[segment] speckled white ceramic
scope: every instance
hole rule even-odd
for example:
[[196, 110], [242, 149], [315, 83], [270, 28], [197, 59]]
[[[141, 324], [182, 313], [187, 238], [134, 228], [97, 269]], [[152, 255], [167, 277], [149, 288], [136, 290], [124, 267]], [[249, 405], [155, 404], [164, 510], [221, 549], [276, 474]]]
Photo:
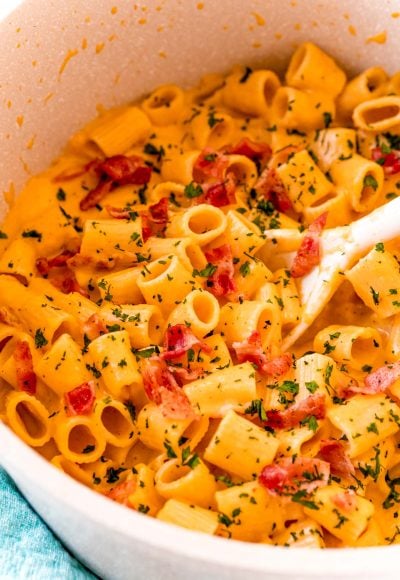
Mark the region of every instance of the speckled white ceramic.
[[[359, 0], [352, 2], [337, 0], [161, 0], [138, 2], [123, 0], [38, 0], [14, 1], [0, 0], [0, 189], [7, 199], [19, 190], [30, 174], [44, 167], [55, 157], [70, 134], [95, 114], [99, 105], [110, 107], [139, 97], [154, 87], [166, 81], [189, 85], [207, 71], [226, 71], [235, 63], [270, 65], [282, 70], [295, 46], [304, 40], [313, 40], [337, 57], [350, 73], [374, 64], [383, 64], [390, 72], [400, 67], [400, 0]], [[4, 425], [0, 424], [0, 462], [9, 472], [27, 498], [74, 554], [103, 578], [149, 580], [266, 580], [353, 579], [400, 579], [400, 547], [392, 547], [334, 551], [304, 551], [241, 543], [210, 537], [167, 525], [122, 507], [96, 494], [59, 472], [14, 436]]]

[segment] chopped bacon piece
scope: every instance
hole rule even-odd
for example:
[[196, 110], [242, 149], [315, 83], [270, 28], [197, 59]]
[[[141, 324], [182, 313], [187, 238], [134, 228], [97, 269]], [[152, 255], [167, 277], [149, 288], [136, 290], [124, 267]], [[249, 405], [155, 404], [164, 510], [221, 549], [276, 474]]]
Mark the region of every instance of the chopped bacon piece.
[[194, 181], [200, 184], [206, 183], [219, 182], [223, 182], [225, 172], [229, 165], [229, 158], [225, 155], [210, 148], [206, 148], [201, 152], [194, 165], [193, 170], [193, 177]]
[[354, 467], [346, 453], [344, 445], [341, 441], [333, 439], [322, 440], [320, 446], [320, 450], [319, 454], [323, 460], [330, 464], [332, 473], [340, 477], [348, 478], [355, 473]]
[[182, 381], [189, 382], [193, 381], [204, 375], [204, 368], [199, 366], [195, 368], [186, 368], [179, 366], [169, 366], [169, 370], [173, 373], [175, 377]]
[[312, 268], [320, 263], [320, 242], [319, 237], [326, 223], [328, 213], [325, 212], [313, 221], [310, 225], [307, 232], [304, 237], [295, 257], [290, 272], [292, 277], [297, 278], [301, 277], [309, 273], [312, 269]]
[[211, 347], [196, 337], [189, 327], [184, 324], [176, 324], [167, 328], [164, 339], [164, 351], [159, 357], [165, 360], [177, 358], [185, 354], [187, 351], [195, 346], [199, 347], [207, 353], [211, 352]]
[[136, 490], [137, 484], [135, 479], [130, 479], [120, 483], [116, 486], [110, 491], [105, 494], [109, 498], [123, 505], [128, 506], [128, 499], [131, 494]]
[[215, 297], [225, 296], [230, 293], [236, 291], [237, 287], [234, 278], [234, 271], [233, 258], [231, 248], [228, 244], [224, 244], [224, 245], [205, 252], [205, 254], [207, 261], [217, 267], [212, 275], [208, 277], [207, 284], [207, 288]]
[[247, 138], [243, 138], [239, 143], [232, 147], [228, 149], [227, 153], [231, 154], [242, 155], [252, 160], [257, 160], [264, 164], [268, 162], [271, 157], [272, 151], [271, 147], [268, 144], [260, 142], [255, 142]]
[[100, 178], [99, 182], [95, 188], [87, 193], [80, 203], [80, 210], [85, 211], [96, 206], [109, 192], [116, 187], [129, 184], [140, 185], [144, 185], [150, 180], [152, 169], [146, 165], [141, 157], [137, 156], [133, 156], [115, 155], [102, 161], [98, 160], [89, 163], [86, 167], [87, 172], [93, 170], [98, 174]]
[[95, 188], [89, 191], [84, 198], [80, 201], [80, 207], [81, 211], [86, 211], [95, 206], [105, 197], [110, 193], [112, 189], [113, 183], [110, 179], [101, 179]]
[[135, 492], [137, 485], [136, 479], [132, 478], [120, 483], [114, 487], [111, 491], [107, 492], [105, 495], [111, 499], [123, 505], [128, 506], [128, 500], [129, 496]]
[[259, 370], [262, 370], [264, 366], [268, 361], [267, 356], [262, 347], [260, 333], [255, 330], [250, 334], [248, 338], [242, 341], [232, 343], [232, 347], [236, 354], [239, 363], [248, 361], [257, 366]]
[[168, 220], [168, 197], [163, 197], [157, 203], [150, 206], [149, 209], [151, 216], [153, 222], [159, 224], [165, 225]]
[[167, 222], [168, 222], [168, 198], [164, 197], [157, 203], [149, 207], [150, 215], [146, 214], [142, 214], [142, 237], [144, 242], [146, 242], [150, 236], [159, 236], [164, 234]]
[[14, 348], [13, 356], [15, 363], [17, 383], [20, 390], [32, 395], [36, 394], [36, 376], [33, 369], [33, 360], [28, 341], [18, 340]]
[[292, 363], [292, 359], [290, 353], [283, 353], [283, 354], [275, 357], [270, 360], [264, 365], [263, 369], [265, 373], [274, 377], [277, 378], [287, 373], [291, 367]]
[[243, 341], [232, 343], [232, 347], [235, 351], [239, 363], [247, 361], [257, 365], [259, 372], [273, 376], [277, 378], [287, 373], [291, 366], [291, 356], [287, 353], [277, 356], [270, 360], [268, 358], [262, 347], [260, 333], [257, 331], [253, 331], [248, 338]]
[[302, 421], [308, 417], [313, 416], [317, 419], [324, 419], [326, 410], [325, 407], [325, 395], [322, 393], [316, 393], [300, 401], [294, 403], [284, 410], [275, 410], [277, 409], [267, 410], [268, 426], [275, 429], [289, 429], [299, 425]]
[[101, 319], [98, 314], [93, 314], [84, 322], [83, 327], [83, 332], [91, 341], [98, 337], [104, 334], [108, 333], [107, 327]]
[[64, 396], [67, 409], [67, 413], [69, 416], [82, 415], [89, 415], [92, 411], [95, 400], [95, 389], [93, 381], [87, 381], [65, 394]]
[[73, 292], [76, 292], [87, 298], [89, 295], [78, 283], [73, 273], [67, 271], [65, 274], [60, 274], [54, 277], [50, 278], [50, 281], [53, 285], [64, 293], [69, 294]]
[[230, 204], [231, 203], [229, 199], [226, 187], [224, 183], [216, 183], [207, 188], [207, 191], [201, 199], [202, 203], [207, 203], [212, 205], [216, 207], [222, 207]]
[[294, 208], [286, 190], [275, 169], [271, 168], [267, 168], [263, 172], [255, 185], [255, 189], [258, 194], [263, 196], [267, 199], [271, 201], [278, 211], [285, 213]]
[[371, 395], [385, 392], [392, 384], [400, 378], [400, 361], [399, 361], [383, 366], [370, 374], [365, 378], [364, 385], [352, 384], [347, 387], [346, 394], [358, 394]]
[[161, 407], [162, 412], [164, 416], [175, 419], [180, 419], [195, 418], [196, 416], [187, 397], [178, 384], [172, 373], [169, 369], [165, 361], [156, 356], [141, 361], [141, 372], [143, 380], [144, 389], [149, 399]]
[[74, 256], [78, 252], [66, 249], [55, 257], [49, 259], [44, 257], [36, 259], [36, 266], [39, 273], [43, 276], [48, 275], [49, 271], [54, 268], [59, 268], [67, 266], [68, 260]]
[[329, 463], [316, 458], [302, 457], [291, 458], [287, 457], [274, 464], [265, 466], [259, 476], [259, 482], [273, 494], [289, 494], [294, 493], [299, 490], [303, 490], [310, 492], [319, 487], [328, 483], [330, 472], [330, 468]]
[[130, 184], [139, 185], [145, 185], [150, 179], [152, 168], [146, 165], [141, 157], [135, 155], [128, 157], [124, 155], [116, 155], [102, 160], [97, 160], [90, 165], [89, 169], [93, 169], [100, 177], [104, 176], [109, 178], [114, 183], [118, 185], [126, 185]]
[[357, 505], [356, 495], [353, 489], [346, 489], [344, 491], [334, 495], [332, 498], [333, 503], [340, 509], [348, 513], [350, 513], [354, 511]]
[[396, 174], [400, 172], [400, 151], [396, 150], [393, 150], [388, 153], [384, 153], [381, 147], [376, 147], [371, 150], [373, 160], [381, 165], [386, 175], [391, 175]]

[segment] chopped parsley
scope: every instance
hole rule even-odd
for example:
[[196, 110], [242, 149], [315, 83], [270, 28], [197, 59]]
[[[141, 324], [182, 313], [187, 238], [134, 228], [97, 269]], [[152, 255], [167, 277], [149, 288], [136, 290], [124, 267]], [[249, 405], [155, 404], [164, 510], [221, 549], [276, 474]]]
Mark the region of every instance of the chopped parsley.
[[35, 340], [35, 347], [37, 348], [41, 348], [47, 345], [48, 343], [48, 341], [44, 335], [41, 329], [37, 329], [35, 333], [34, 342]]

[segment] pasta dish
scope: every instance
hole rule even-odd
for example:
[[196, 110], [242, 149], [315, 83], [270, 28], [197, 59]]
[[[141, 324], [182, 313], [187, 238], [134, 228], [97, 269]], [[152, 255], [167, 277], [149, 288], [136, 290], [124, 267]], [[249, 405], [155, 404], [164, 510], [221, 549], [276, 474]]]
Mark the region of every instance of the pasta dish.
[[400, 73], [390, 76], [377, 65], [349, 80], [340, 66], [317, 46], [306, 42], [293, 53], [283, 82], [274, 71], [238, 66], [227, 75], [209, 74], [194, 88], [184, 90], [172, 84], [159, 87], [140, 102], [106, 111], [72, 137], [61, 156], [46, 171], [31, 178], [3, 221], [0, 232], [0, 419], [57, 468], [105, 496], [143, 514], [194, 530], [237, 540], [292, 547], [358, 547], [399, 543], [400, 448]]

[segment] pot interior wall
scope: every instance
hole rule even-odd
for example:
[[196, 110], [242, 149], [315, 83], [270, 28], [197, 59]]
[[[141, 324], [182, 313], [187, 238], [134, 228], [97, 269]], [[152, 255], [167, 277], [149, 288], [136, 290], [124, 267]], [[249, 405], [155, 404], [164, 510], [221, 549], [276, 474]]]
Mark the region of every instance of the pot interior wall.
[[273, 66], [282, 71], [293, 49], [304, 40], [312, 40], [336, 56], [351, 74], [368, 66], [383, 63], [389, 71], [395, 70], [397, 58], [396, 41], [400, 24], [400, 2], [392, 0], [372, 0], [349, 3], [344, 0], [262, 0], [217, 0], [159, 0], [143, 2], [104, 0], [68, 1], [48, 0], [44, 11], [43, 0], [26, 0], [10, 16], [0, 23], [0, 67], [1, 73], [0, 136], [3, 149], [0, 161], [0, 192], [6, 193], [6, 199], [19, 190], [29, 176], [46, 166], [58, 153], [71, 133], [96, 114], [100, 107], [109, 107], [136, 99], [161, 83], [173, 82], [187, 86], [195, 82], [202, 74], [212, 71], [227, 71], [235, 62], [258, 66]]

